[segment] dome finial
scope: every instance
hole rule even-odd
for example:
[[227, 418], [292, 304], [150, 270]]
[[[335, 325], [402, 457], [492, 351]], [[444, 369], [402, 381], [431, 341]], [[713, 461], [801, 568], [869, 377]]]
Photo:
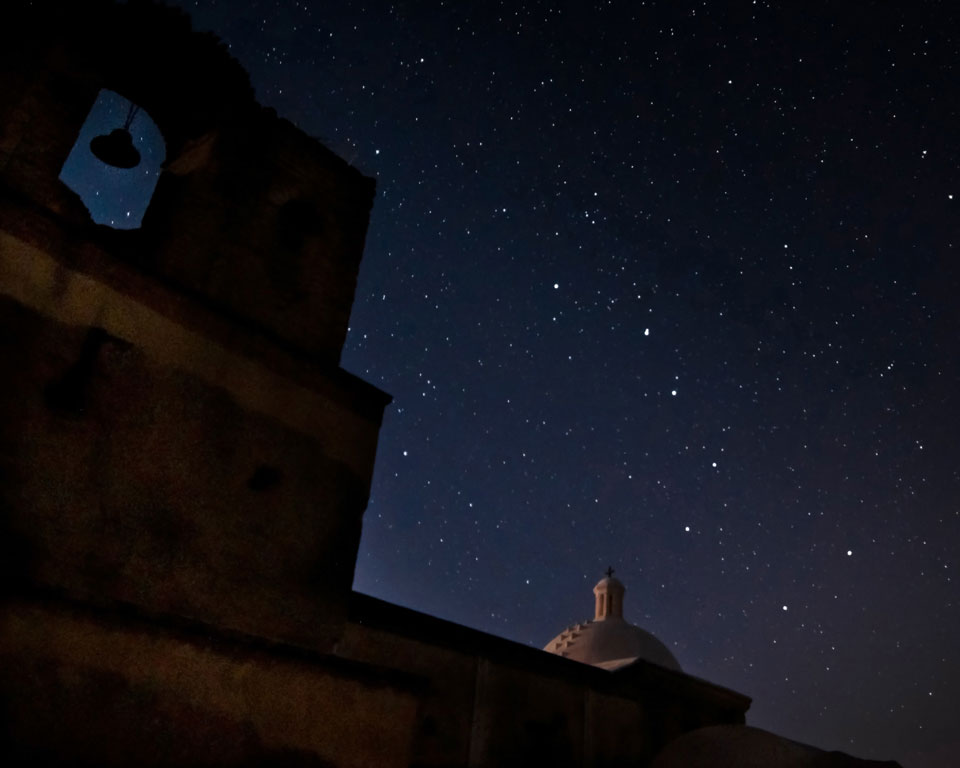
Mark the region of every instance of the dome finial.
[[608, 577], [612, 577], [616, 570], [611, 567], [613, 566], [608, 566], [608, 568], [605, 572], [606, 576]]

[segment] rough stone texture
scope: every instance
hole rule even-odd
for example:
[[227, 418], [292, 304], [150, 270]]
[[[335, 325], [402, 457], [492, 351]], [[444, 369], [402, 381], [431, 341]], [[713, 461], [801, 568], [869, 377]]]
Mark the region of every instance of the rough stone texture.
[[265, 112], [257, 112], [241, 123], [228, 125], [209, 138], [213, 145], [208, 163], [185, 175], [162, 175], [143, 224], [167, 232], [163, 243], [141, 254], [145, 267], [205, 296], [225, 310], [246, 317], [280, 336], [284, 342], [336, 362], [345, 337], [374, 189], [372, 183], [289, 124]]
[[[21, 27], [3, 25], [0, 59], [0, 351], [11, 374], [0, 380], [0, 521], [8, 582], [56, 589], [79, 599], [118, 601], [320, 649], [331, 647], [342, 625], [386, 395], [338, 369], [373, 188], [371, 183], [316, 142], [254, 103], [244, 71], [208, 36], [192, 34], [183, 13], [138, 1], [122, 6], [93, 2], [19, 5]], [[92, 224], [85, 208], [56, 177], [99, 88], [112, 87], [147, 109], [167, 138], [171, 169], [164, 173], [141, 230], [120, 232]]]
[[[412, 676], [336, 659], [328, 654], [342, 631], [386, 395], [338, 368], [374, 184], [289, 124], [254, 103], [245, 74], [209, 36], [193, 35], [182, 13], [147, 3], [15, 3], [0, 26], [0, 360], [0, 686], [0, 763], [95, 765], [406, 765], [419, 694]], [[57, 175], [100, 88], [116, 90], [146, 109], [164, 134], [169, 160], [140, 230], [122, 232], [92, 224], [85, 206]]]
[[60, 601], [41, 606], [18, 602], [7, 606], [0, 622], [0, 743], [5, 765], [192, 766], [406, 766], [417, 705], [417, 683], [407, 676], [240, 637], [214, 638], [190, 626], [169, 627], [127, 616], [79, 610]]
[[150, 610], [201, 619], [214, 624], [316, 647], [330, 646], [339, 628], [335, 620], [350, 588], [367, 487], [341, 463], [323, 455], [315, 440], [257, 412], [241, 408], [227, 392], [153, 360], [136, 345], [102, 330], [68, 326], [42, 318], [14, 302], [0, 298], [0, 355], [18, 376], [5, 378], [0, 389], [0, 444], [4, 481], [0, 488], [5, 561], [19, 560], [17, 577], [88, 599], [112, 599], [136, 604]]
[[337, 654], [349, 659], [406, 670], [428, 680], [413, 746], [413, 766], [510, 766], [514, 765], [597, 766], [646, 766], [663, 745], [676, 736], [706, 724], [743, 722], [749, 699], [745, 696], [640, 660], [622, 671], [612, 672], [585, 665], [354, 593], [347, 626], [337, 646]]

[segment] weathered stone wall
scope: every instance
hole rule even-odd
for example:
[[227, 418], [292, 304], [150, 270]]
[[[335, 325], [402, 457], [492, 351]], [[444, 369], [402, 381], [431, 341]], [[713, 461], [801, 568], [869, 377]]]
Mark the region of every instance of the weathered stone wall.
[[179, 12], [136, 1], [119, 7], [103, 0], [38, 4], [31, 10], [20, 6], [20, 25], [5, 23], [0, 31], [0, 180], [7, 192], [62, 217], [67, 223], [83, 226], [90, 220], [80, 200], [58, 181], [59, 172], [101, 87], [112, 89], [146, 110], [166, 139], [167, 170], [161, 177], [140, 231], [114, 232], [91, 226], [87, 235], [143, 269], [314, 359], [336, 364], [344, 341], [375, 185], [319, 143], [253, 101], [246, 74], [212, 38], [191, 33], [188, 20]]
[[[165, 331], [169, 320], [149, 313], [135, 317], [140, 306], [82, 277], [67, 278], [49, 317], [2, 295], [8, 273], [0, 267], [0, 356], [16, 375], [0, 379], [0, 499], [3, 551], [9, 579], [57, 588], [79, 598], [133, 602], [150, 610], [197, 618], [218, 625], [316, 647], [330, 647], [338, 632], [351, 582], [369, 476], [356, 465], [363, 458], [372, 466], [376, 426], [327, 401], [317, 392], [291, 384], [183, 329]], [[78, 293], [88, 299], [105, 293], [96, 325], [68, 323], [69, 305]], [[323, 447], [324, 431], [367, 443], [366, 457]], [[0, 256], [7, 267], [16, 257], [9, 239], [0, 234]], [[312, 414], [301, 423], [295, 423], [297, 409]], [[277, 402], [285, 404], [288, 413], [271, 412]], [[205, 367], [195, 371], [190, 359], [202, 361]]]
[[369, 766], [406, 767], [417, 707], [416, 682], [405, 676], [240, 637], [220, 638], [188, 626], [176, 627], [48, 602], [43, 606], [18, 601], [7, 605], [0, 620], [0, 745], [5, 765], [190, 766], [326, 766], [365, 768]]
[[[331, 646], [343, 621], [383, 409], [389, 397], [337, 368], [371, 201], [373, 184], [317, 143], [253, 102], [245, 74], [212, 40], [193, 34], [181, 13], [138, 1], [125, 5], [56, 3], [27, 13], [20, 30], [4, 24], [0, 86], [0, 352], [7, 365], [0, 383], [0, 518], [9, 580], [58, 589], [84, 599], [115, 600], [322, 649]], [[150, 112], [168, 138], [171, 161], [140, 231], [116, 231], [91, 224], [85, 208], [56, 178], [92, 99], [103, 85], [119, 89]]]
[[162, 175], [143, 225], [165, 233], [155, 247], [140, 253], [145, 268], [203, 296], [223, 310], [252, 321], [290, 345], [322, 359], [337, 362], [345, 338], [375, 185], [333, 154], [266, 110], [258, 110], [207, 135], [209, 158], [196, 168]]
[[[418, 695], [410, 677], [327, 656], [342, 631], [382, 416], [390, 397], [338, 368], [373, 194], [373, 182], [252, 100], [246, 76], [211, 38], [191, 34], [185, 16], [149, 3], [15, 3], [0, 28], [0, 518], [0, 763], [107, 765], [405, 765]], [[114, 89], [147, 110], [165, 136], [168, 162], [140, 230], [120, 231], [94, 225], [78, 197], [58, 180], [59, 171], [100, 88]]]

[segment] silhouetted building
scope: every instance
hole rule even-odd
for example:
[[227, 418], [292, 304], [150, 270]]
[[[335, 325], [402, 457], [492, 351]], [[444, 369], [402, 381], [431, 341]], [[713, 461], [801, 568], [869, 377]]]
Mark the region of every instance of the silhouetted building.
[[[0, 26], [0, 447], [0, 559], [4, 589], [0, 629], [0, 758], [4, 765], [49, 763], [74, 765], [557, 766], [645, 766], [674, 739], [706, 726], [743, 724], [749, 698], [682, 673], [664, 647], [622, 620], [622, 584], [602, 581], [603, 608], [589, 628], [561, 638], [571, 659], [539, 651], [351, 592], [352, 576], [386, 394], [339, 368], [375, 183], [253, 99], [246, 75], [211, 36], [191, 33], [188, 19], [177, 11], [135, 0], [122, 5], [93, 1], [14, 5]], [[95, 196], [141, 196], [129, 212], [142, 226], [94, 224]], [[78, 167], [96, 157], [104, 187], [92, 189]], [[615, 672], [573, 660], [586, 648], [585, 662], [627, 662]], [[163, 146], [146, 141], [152, 125]], [[153, 175], [146, 185], [125, 174]]]

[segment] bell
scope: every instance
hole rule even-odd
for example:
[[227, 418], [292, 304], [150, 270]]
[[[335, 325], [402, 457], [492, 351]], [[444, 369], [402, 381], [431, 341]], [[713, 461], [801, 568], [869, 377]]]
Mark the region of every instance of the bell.
[[98, 135], [90, 141], [90, 148], [92, 153], [105, 164], [122, 169], [128, 169], [136, 167], [140, 161], [140, 154], [134, 146], [131, 134], [127, 128], [116, 128], [108, 134]]

